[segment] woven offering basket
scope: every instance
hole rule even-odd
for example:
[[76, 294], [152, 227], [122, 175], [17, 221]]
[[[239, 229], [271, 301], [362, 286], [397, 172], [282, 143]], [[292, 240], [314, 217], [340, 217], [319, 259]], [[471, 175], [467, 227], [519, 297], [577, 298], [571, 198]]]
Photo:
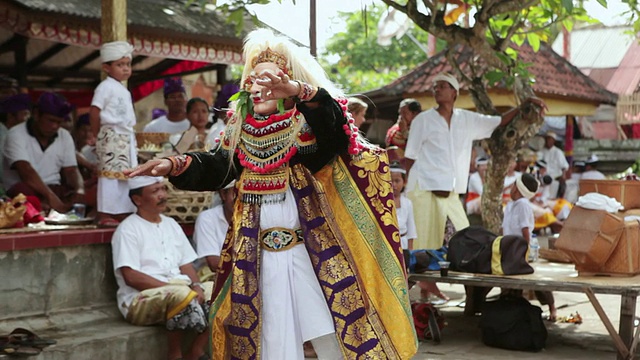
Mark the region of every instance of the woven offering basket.
[[151, 132], [147, 133], [141, 132], [136, 132], [136, 138], [137, 146], [139, 150], [143, 148], [146, 144], [153, 144], [158, 146], [161, 148], [163, 143], [169, 142], [170, 133]]
[[606, 262], [616, 247], [624, 227], [624, 220], [615, 214], [609, 213], [603, 210], [593, 210], [575, 206], [571, 211], [566, 220], [554, 247], [569, 255], [574, 263], [578, 266], [593, 268], [599, 268]]
[[621, 274], [634, 275], [640, 273], [640, 223], [637, 221], [627, 221], [619, 241], [615, 249], [605, 264], [600, 270], [605, 273]]
[[164, 215], [169, 216], [176, 220], [179, 223], [194, 223], [198, 215], [203, 211], [209, 208], [212, 202], [213, 192], [208, 192], [186, 191], [175, 188], [169, 181], [165, 180], [168, 195], [167, 200], [167, 208], [164, 213]]
[[556, 249], [552, 249], [540, 248], [539, 251], [539, 257], [547, 260], [553, 262], [568, 263], [572, 263], [571, 259], [568, 255], [561, 251]]
[[596, 192], [614, 198], [618, 201], [627, 209], [640, 208], [640, 181], [607, 180], [580, 180], [579, 185], [580, 195], [584, 195], [590, 192]]

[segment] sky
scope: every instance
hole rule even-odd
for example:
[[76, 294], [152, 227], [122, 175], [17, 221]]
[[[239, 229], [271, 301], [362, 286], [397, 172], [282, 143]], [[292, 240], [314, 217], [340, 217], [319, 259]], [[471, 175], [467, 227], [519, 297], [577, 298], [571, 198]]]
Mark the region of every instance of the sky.
[[[295, 0], [295, 6], [292, 0], [282, 0], [281, 4], [274, 0], [269, 5], [254, 5], [250, 8], [258, 17], [262, 21], [293, 38], [303, 44], [309, 45], [309, 0]], [[317, 40], [318, 48], [322, 49], [326, 41], [334, 34], [345, 30], [345, 24], [337, 20], [338, 11], [349, 12], [358, 11], [364, 6], [374, 3], [382, 3], [378, 0], [316, 0], [317, 6]], [[612, 25], [624, 23], [624, 19], [619, 14], [627, 9], [627, 5], [623, 4], [620, 0], [608, 0], [608, 8], [604, 8], [595, 0], [586, 0], [584, 5], [590, 15], [607, 25]]]
[[[266, 5], [255, 5], [248, 8], [254, 12], [260, 20], [307, 46], [309, 45], [309, 13], [310, 9], [309, 0], [295, 0], [296, 5], [293, 5], [293, 0], [283, 0], [281, 5], [276, 0], [272, 0], [270, 4]], [[345, 24], [338, 21], [337, 16], [339, 11], [346, 12], [360, 11], [362, 6], [373, 3], [376, 0], [316, 0], [317, 43], [319, 48], [323, 48], [325, 42], [334, 34], [345, 30]]]

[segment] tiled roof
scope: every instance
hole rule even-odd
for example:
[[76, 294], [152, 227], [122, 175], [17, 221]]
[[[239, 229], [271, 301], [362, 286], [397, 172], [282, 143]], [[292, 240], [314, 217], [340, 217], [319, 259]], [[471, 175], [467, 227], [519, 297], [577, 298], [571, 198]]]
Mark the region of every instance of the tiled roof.
[[[6, 50], [0, 54], [0, 73], [17, 74], [21, 68], [25, 74], [24, 85], [34, 89], [65, 89], [82, 90], [95, 88], [101, 77], [101, 66], [99, 49], [102, 42], [101, 29], [101, 0], [0, 0], [0, 42]], [[187, 0], [129, 0], [127, 6], [127, 40], [134, 46], [133, 73], [129, 85], [156, 79], [171, 72], [180, 61], [190, 61], [190, 68], [183, 71], [218, 71], [229, 64], [242, 64], [242, 38], [256, 25], [246, 22], [242, 33], [237, 33], [234, 24], [228, 24], [223, 14], [210, 7], [186, 6]], [[26, 47], [26, 58], [24, 63], [17, 64], [15, 58], [16, 44]]]
[[[552, 50], [549, 46], [543, 43], [536, 54], [530, 46], [526, 45], [516, 49], [520, 60], [531, 65], [528, 69], [536, 80], [533, 87], [535, 94], [601, 103], [615, 104], [617, 95], [607, 90], [584, 74], [578, 69]], [[420, 65], [411, 72], [380, 89], [383, 93], [411, 96], [416, 96], [430, 91], [435, 75], [443, 71], [452, 72], [452, 68], [446, 59], [444, 53], [439, 53]], [[469, 59], [474, 55], [470, 48], [458, 45], [455, 57], [463, 72], [469, 73]], [[504, 83], [500, 83], [491, 88], [509, 91]], [[468, 89], [468, 84], [463, 82], [460, 89], [464, 91]]]
[[[179, 33], [204, 35], [215, 38], [228, 38], [230, 42], [241, 44], [243, 34], [236, 34], [234, 25], [227, 23], [225, 18], [215, 11], [203, 10], [198, 6], [185, 6], [185, 1], [167, 0], [132, 0], [127, 2], [127, 21], [129, 25], [166, 30]], [[81, 18], [92, 19], [100, 19], [101, 0], [58, 0], [54, 1], [48, 0], [12, 0], [13, 3], [23, 6], [31, 10], [57, 14], [68, 15]], [[244, 29], [252, 27], [247, 24]]]

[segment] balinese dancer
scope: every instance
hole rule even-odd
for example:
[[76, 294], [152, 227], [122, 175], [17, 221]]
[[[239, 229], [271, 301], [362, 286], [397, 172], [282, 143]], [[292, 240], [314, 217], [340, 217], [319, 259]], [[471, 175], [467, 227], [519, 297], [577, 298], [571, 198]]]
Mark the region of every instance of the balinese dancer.
[[303, 49], [267, 30], [255, 30], [246, 39], [244, 51], [246, 62], [242, 78], [242, 89], [234, 98], [235, 110], [221, 138], [220, 149], [212, 153], [194, 153], [148, 162], [131, 172], [130, 176], [149, 174], [168, 175], [171, 182], [180, 189], [208, 191], [220, 189], [236, 178], [238, 194], [231, 226], [223, 247], [211, 312], [213, 358], [219, 359], [304, 359], [302, 342], [310, 340], [321, 359], [410, 359], [416, 351], [417, 343], [412, 323], [386, 152], [362, 140], [347, 107], [347, 101], [330, 81], [318, 63]]

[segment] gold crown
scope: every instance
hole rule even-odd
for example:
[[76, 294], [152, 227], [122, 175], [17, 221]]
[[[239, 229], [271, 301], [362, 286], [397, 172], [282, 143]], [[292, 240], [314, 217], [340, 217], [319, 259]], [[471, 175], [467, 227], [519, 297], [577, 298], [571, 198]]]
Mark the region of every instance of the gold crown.
[[284, 55], [279, 53], [272, 50], [268, 47], [267, 49], [263, 51], [255, 57], [251, 61], [252, 68], [256, 66], [257, 64], [262, 63], [274, 63], [285, 73], [290, 76], [292, 75], [287, 66], [287, 59]]

